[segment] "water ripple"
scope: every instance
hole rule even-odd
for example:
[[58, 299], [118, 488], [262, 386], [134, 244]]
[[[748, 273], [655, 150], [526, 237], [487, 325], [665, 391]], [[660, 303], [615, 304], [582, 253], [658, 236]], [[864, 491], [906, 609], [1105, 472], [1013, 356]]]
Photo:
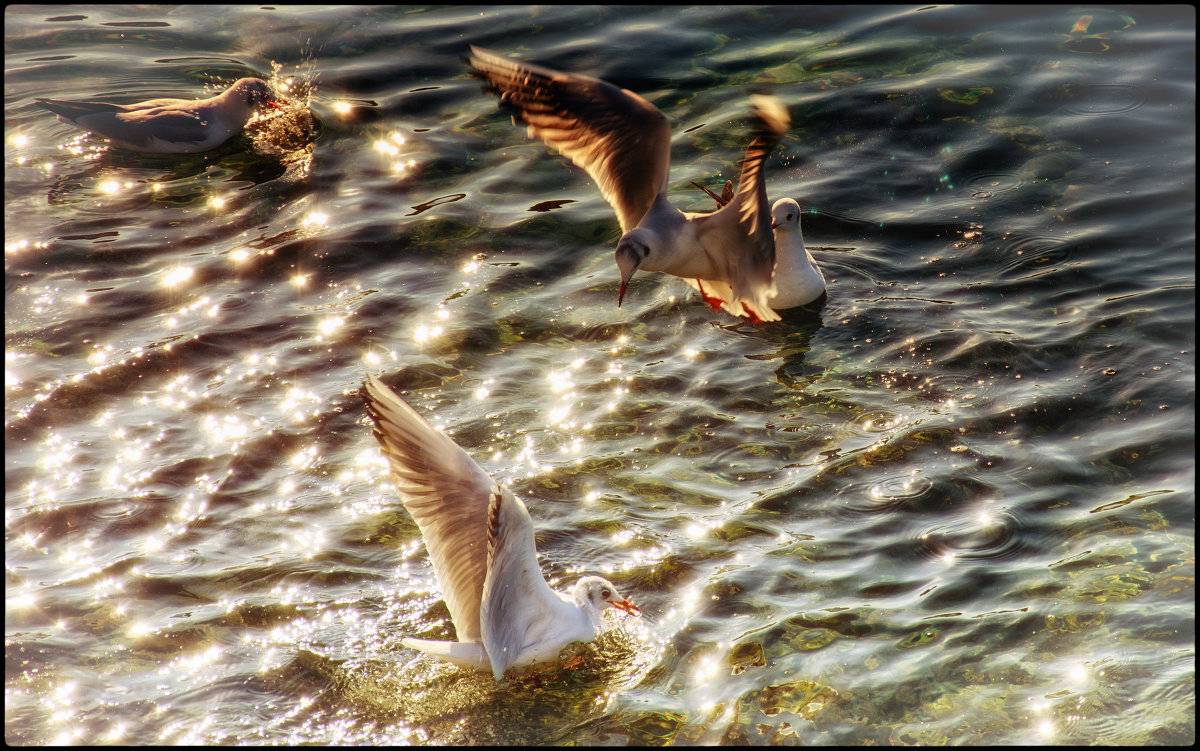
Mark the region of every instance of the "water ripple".
[[853, 494], [845, 508], [852, 513], [875, 514], [896, 509], [919, 499], [926, 495], [933, 486], [932, 480], [927, 477], [919, 475], [917, 470], [905, 473], [896, 473], [884, 475], [869, 487], [865, 493]]
[[972, 197], [983, 199], [993, 198], [999, 195], [1019, 190], [1026, 182], [1014, 172], [994, 171], [971, 176], [965, 179], [965, 187], [970, 193]]
[[870, 433], [885, 433], [901, 425], [906, 419], [904, 415], [893, 413], [883, 410], [877, 410], [858, 415], [858, 422], [864, 430]]
[[[1132, 17], [1093, 9], [711, 7], [672, 9], [310, 7], [303, 12], [194, 5], [170, 14], [171, 29], [130, 29], [117, 60], [109, 22], [160, 22], [161, 10], [116, 6], [48, 21], [41, 5], [10, 8], [6, 157], [6, 385], [7, 737], [49, 745], [273, 743], [544, 744], [1165, 743], [1194, 737], [1193, 395], [1194, 241], [1193, 168], [1194, 11], [1140, 5]], [[524, 129], [470, 77], [459, 56], [468, 44], [613, 81], [661, 107], [674, 132], [671, 203], [706, 212], [715, 207], [689, 180], [717, 188], [735, 176], [752, 130], [746, 94], [767, 80], [796, 119], [765, 165], [773, 196], [793, 195], [830, 294], [777, 324], [752, 326], [708, 309], [680, 278], [642, 272], [617, 308], [619, 221], [593, 180]], [[456, 632], [416, 524], [401, 505], [356, 391], [366, 372], [377, 373], [529, 506], [542, 572], [559, 588], [586, 572], [610, 575], [644, 610], [582, 648], [580, 668], [500, 683], [403, 648], [403, 637], [452, 638]], [[128, 155], [53, 119], [32, 97], [94, 98], [199, 93], [200, 83], [268, 72], [268, 59], [247, 49], [285, 56], [269, 70], [293, 106], [260, 114], [230, 146], [207, 155]]]
[[1142, 90], [1134, 86], [1123, 84], [1092, 84], [1072, 87], [1071, 91], [1072, 99], [1066, 106], [1067, 110], [1076, 114], [1089, 116], [1118, 114], [1128, 112], [1142, 107], [1146, 102], [1145, 96]]
[[1025, 547], [1022, 541], [1022, 531], [1026, 525], [1018, 514], [1010, 509], [997, 509], [958, 514], [942, 519], [921, 529], [913, 542], [922, 555], [930, 560], [941, 559], [949, 562], [954, 559], [991, 560], [1014, 558]]
[[1067, 238], [1046, 234], [1021, 232], [1009, 235], [1001, 241], [998, 252], [1002, 260], [1001, 273], [1016, 273], [1028, 271], [1040, 272], [1046, 270], [1056, 268], [1071, 260], [1074, 250]]

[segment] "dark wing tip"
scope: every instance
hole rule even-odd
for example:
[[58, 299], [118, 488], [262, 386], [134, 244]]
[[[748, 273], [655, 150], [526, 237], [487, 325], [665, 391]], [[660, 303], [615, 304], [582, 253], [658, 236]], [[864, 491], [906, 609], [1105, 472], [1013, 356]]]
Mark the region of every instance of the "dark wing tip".
[[381, 434], [380, 422], [383, 418], [377, 403], [377, 398], [373, 392], [373, 385], [370, 379], [363, 381], [359, 394], [363, 400], [367, 414], [371, 420], [374, 435], [379, 438]]
[[35, 98], [34, 103], [53, 113], [64, 117], [68, 117], [68, 110], [57, 100], [45, 98]]
[[710, 197], [716, 202], [718, 210], [726, 205], [732, 196], [731, 184], [728, 180], [726, 183], [726, 196], [719, 196], [711, 190], [704, 186], [692, 180], [692, 185], [698, 188]]
[[462, 61], [468, 66], [470, 76], [483, 82], [480, 91], [497, 96], [502, 104], [506, 102], [504, 92], [489, 73], [489, 68], [495, 68], [506, 59], [493, 52], [473, 45], [469, 45], [470, 53], [461, 57]]
[[390, 421], [384, 410], [389, 399], [393, 400], [405, 406], [409, 406], [391, 388], [376, 376], [371, 375], [364, 379], [358, 393], [363, 400], [368, 416], [371, 420], [374, 435], [382, 444], [386, 435], [383, 423]]
[[500, 532], [500, 513], [502, 501], [501, 491], [491, 493], [489, 497], [487, 519], [487, 559], [490, 566], [499, 544]]
[[484, 68], [488, 66], [516, 65], [503, 56], [489, 50], [469, 44], [469, 52], [460, 58], [472, 69], [473, 74], [485, 77]]

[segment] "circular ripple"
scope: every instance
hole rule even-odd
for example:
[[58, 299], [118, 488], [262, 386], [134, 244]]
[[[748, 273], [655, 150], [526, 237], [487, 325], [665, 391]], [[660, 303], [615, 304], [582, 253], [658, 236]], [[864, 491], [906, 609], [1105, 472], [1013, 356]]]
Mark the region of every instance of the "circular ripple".
[[905, 416], [881, 410], [864, 413], [858, 416], [855, 422], [864, 430], [870, 433], [884, 433], [890, 431], [905, 422]]
[[147, 508], [145, 504], [125, 499], [119, 499], [113, 502], [98, 503], [91, 507], [93, 517], [99, 520], [118, 520], [131, 518], [140, 514]]
[[1091, 116], [1118, 114], [1134, 110], [1145, 104], [1145, 96], [1139, 88], [1124, 84], [1095, 84], [1075, 86], [1071, 89], [1072, 99], [1066, 106], [1067, 111], [1080, 115]]
[[948, 562], [957, 559], [980, 560], [998, 560], [1016, 556], [1023, 546], [1021, 534], [1025, 524], [1015, 512], [1007, 509], [992, 509], [966, 514], [959, 514], [939, 521], [922, 529], [914, 541], [921, 555], [929, 559], [940, 559]]
[[992, 198], [1002, 194], [1018, 190], [1026, 182], [1014, 173], [1000, 172], [992, 172], [973, 176], [967, 178], [965, 184], [972, 197], [983, 199]]
[[924, 495], [934, 486], [931, 480], [913, 471], [906, 473], [900, 473], [884, 476], [872, 485], [864, 492], [854, 493], [848, 500], [844, 508], [853, 514], [875, 514], [890, 511], [911, 503]]
[[1041, 271], [1057, 267], [1071, 259], [1073, 249], [1064, 238], [1047, 235], [1015, 234], [1003, 239], [999, 249], [1003, 261], [1002, 272], [1030, 271]]

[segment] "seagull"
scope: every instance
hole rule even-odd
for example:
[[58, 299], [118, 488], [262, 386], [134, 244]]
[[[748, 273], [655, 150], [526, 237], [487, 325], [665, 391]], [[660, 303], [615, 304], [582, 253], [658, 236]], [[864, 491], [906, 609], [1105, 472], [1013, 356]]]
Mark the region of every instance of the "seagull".
[[[825, 279], [811, 254], [805, 246], [800, 226], [800, 205], [792, 198], [783, 198], [773, 204], [771, 212], [775, 251], [775, 265], [773, 273], [776, 288], [774, 294], [767, 299], [772, 309], [783, 310], [806, 305], [820, 298], [826, 291]], [[714, 310], [724, 307], [732, 313], [726, 301], [732, 298], [728, 285], [722, 282], [706, 282], [702, 288], [698, 280], [686, 279], [690, 284], [699, 290]], [[732, 184], [727, 180], [723, 196], [717, 196], [706, 188], [697, 185], [716, 200], [719, 207], [727, 203], [732, 194]]]
[[801, 206], [792, 198], [781, 198], [773, 204], [771, 214], [776, 258], [774, 272], [776, 291], [770, 302], [775, 309], [786, 309], [806, 305], [820, 298], [826, 292], [826, 282], [812, 255], [805, 246], [800, 223]]
[[60, 120], [111, 140], [118, 145], [136, 151], [156, 153], [198, 153], [216, 148], [241, 131], [253, 113], [262, 103], [280, 109], [269, 85], [263, 79], [243, 77], [219, 95], [200, 100], [160, 99], [125, 105], [93, 101], [75, 101], [39, 98], [36, 103], [58, 115]]
[[621, 596], [613, 584], [598, 576], [583, 576], [566, 595], [550, 589], [539, 569], [531, 519], [523, 503], [506, 488], [501, 487], [444, 433], [432, 427], [410, 406], [373, 375], [364, 384], [366, 407], [402, 502], [419, 527], [456, 630], [458, 642], [405, 638], [401, 644], [468, 669], [490, 671], [498, 682], [509, 667], [521, 667], [554, 660], [569, 643], [592, 641], [601, 629], [601, 611], [608, 605], [637, 616], [639, 608]]
[[614, 254], [621, 276], [618, 304], [622, 302], [630, 278], [637, 269], [665, 272], [691, 281], [710, 305], [759, 322], [780, 320], [770, 301], [781, 281], [777, 275], [792, 267], [776, 265], [776, 239], [772, 236], [763, 169], [764, 160], [790, 127], [790, 116], [780, 101], [773, 96], [751, 95], [754, 136], [744, 155], [737, 190], [726, 204], [711, 214], [684, 213], [672, 206], [666, 197], [671, 129], [665, 115], [639, 95], [594, 77], [557, 71], [472, 46], [466, 62], [488, 85], [486, 90], [499, 95], [502, 103], [517, 109], [514, 119], [528, 126], [529, 135], [538, 137], [589, 173], [615, 211], [623, 233]]

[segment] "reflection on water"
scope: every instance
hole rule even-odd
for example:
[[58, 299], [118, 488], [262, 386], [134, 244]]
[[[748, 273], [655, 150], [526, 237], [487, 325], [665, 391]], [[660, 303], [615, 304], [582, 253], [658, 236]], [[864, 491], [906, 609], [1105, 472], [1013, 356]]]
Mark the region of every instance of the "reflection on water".
[[[1170, 9], [836, 8], [357, 8], [242, 8], [99, 6], [64, 13], [37, 6], [6, 13], [6, 739], [18, 743], [808, 743], [1188, 743], [1194, 740], [1194, 211], [1194, 70], [1194, 18]], [[592, 183], [500, 112], [459, 60], [469, 42], [608, 80], [647, 96], [673, 123], [672, 200], [706, 212], [713, 201], [693, 184], [719, 187], [736, 172], [746, 92], [766, 86], [789, 106], [795, 126], [766, 166], [770, 193], [800, 201], [806, 239], [830, 286], [827, 299], [760, 327], [711, 310], [681, 281], [641, 274], [618, 309], [614, 214]], [[416, 526], [398, 503], [357, 394], [366, 373], [378, 373], [529, 505], [544, 574], [560, 589], [592, 571], [609, 577], [643, 607], [642, 619], [607, 618], [608, 631], [568, 653], [579, 665], [496, 682], [402, 648], [402, 637], [455, 637]], [[243, 136], [206, 155], [135, 155], [45, 116], [32, 100], [196, 95], [249, 73], [270, 78], [289, 104], [252, 120]]]

